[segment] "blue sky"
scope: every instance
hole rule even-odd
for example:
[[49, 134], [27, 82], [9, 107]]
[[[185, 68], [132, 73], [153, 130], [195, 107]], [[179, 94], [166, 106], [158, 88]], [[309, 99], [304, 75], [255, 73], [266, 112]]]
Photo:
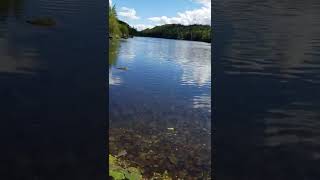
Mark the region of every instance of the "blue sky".
[[124, 21], [140, 30], [158, 25], [167, 24], [182, 24], [186, 25], [195, 24], [210, 24], [211, 20], [211, 0], [163, 0], [159, 1], [151, 0], [110, 0], [112, 5], [116, 5], [116, 7], [119, 19]]

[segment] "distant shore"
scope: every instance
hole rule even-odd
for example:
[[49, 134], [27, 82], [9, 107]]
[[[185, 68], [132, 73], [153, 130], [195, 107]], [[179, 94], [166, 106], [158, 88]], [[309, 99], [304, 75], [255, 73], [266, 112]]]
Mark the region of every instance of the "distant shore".
[[188, 41], [201, 42], [208, 43], [212, 43], [210, 42], [198, 40], [194, 40], [184, 39], [171, 38], [159, 37], [145, 36], [140, 35], [142, 36], [137, 35], [132, 37], [146, 37], [151, 38], [164, 39], [177, 40]]

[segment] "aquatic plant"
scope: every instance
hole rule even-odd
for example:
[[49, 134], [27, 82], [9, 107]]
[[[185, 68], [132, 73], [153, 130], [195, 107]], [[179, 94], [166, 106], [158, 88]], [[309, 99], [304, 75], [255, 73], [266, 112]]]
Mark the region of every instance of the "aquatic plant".
[[134, 167], [130, 167], [125, 161], [122, 161], [115, 156], [113, 156], [109, 154], [109, 176], [110, 176], [115, 180], [142, 180], [142, 174], [140, 169]]
[[[147, 178], [143, 178], [142, 172], [144, 171], [139, 167], [132, 167], [128, 161], [122, 160], [118, 157], [120, 156], [114, 156], [109, 154], [109, 176], [113, 178], [115, 180], [142, 180]], [[159, 173], [153, 173], [153, 176], [147, 179], [154, 180], [172, 180], [167, 171], [166, 170], [163, 174]]]

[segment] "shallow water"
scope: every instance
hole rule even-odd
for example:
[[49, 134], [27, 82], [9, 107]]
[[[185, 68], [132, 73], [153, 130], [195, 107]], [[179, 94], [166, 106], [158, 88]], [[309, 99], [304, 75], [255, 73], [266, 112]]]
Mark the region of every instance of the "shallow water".
[[[127, 159], [138, 162], [150, 172], [162, 172], [167, 169], [171, 175], [181, 177], [200, 177], [202, 171], [208, 173], [211, 165], [211, 80], [211, 44], [207, 43], [153, 38], [136, 37], [118, 42], [110, 41], [109, 62], [109, 137], [110, 152], [115, 154], [122, 149], [126, 149], [128, 153]], [[149, 154], [151, 159], [145, 158]]]
[[216, 128], [220, 133], [216, 134], [217, 157], [216, 162], [217, 179], [258, 179], [262, 180], [305, 179], [311, 180], [319, 179], [320, 175], [318, 168], [320, 164], [320, 120], [319, 116], [320, 102], [319, 92], [320, 88], [320, 33], [320, 14], [318, 1], [281, 1], [273, 2], [256, 0], [256, 1], [225, 0], [213, 2], [213, 11], [215, 35], [214, 45], [215, 79], [215, 93], [214, 97], [216, 105], [215, 117], [216, 121]]
[[[106, 178], [105, 163], [105, 124], [107, 118], [105, 114], [105, 75], [105, 63], [107, 42], [104, 38], [106, 30], [106, 22], [105, 22], [107, 2], [99, 0], [90, 1], [70, 0], [0, 0], [0, 123], [0, 139], [2, 143], [0, 151], [0, 170], [2, 179], [97, 179]], [[31, 25], [25, 22], [35, 17], [44, 17], [52, 17], [58, 24], [54, 27], [39, 27]]]

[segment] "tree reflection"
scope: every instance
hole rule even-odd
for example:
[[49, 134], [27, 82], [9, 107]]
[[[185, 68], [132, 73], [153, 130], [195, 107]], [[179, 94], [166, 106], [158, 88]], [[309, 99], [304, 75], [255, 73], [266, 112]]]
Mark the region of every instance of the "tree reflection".
[[113, 66], [115, 66], [117, 62], [118, 55], [120, 44], [119, 40], [109, 40], [109, 69]]
[[19, 17], [19, 13], [22, 7], [22, 0], [1, 0], [0, 3], [0, 22], [4, 21], [5, 22], [9, 15], [16, 17]]

